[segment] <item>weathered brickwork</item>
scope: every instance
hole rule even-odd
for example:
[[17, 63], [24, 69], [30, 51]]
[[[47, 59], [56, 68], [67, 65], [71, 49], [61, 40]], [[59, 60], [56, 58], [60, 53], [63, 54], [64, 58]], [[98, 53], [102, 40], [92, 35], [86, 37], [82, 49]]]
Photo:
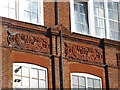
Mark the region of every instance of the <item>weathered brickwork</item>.
[[[61, 55], [60, 50], [61, 50], [60, 45], [60, 35], [59, 31], [62, 31], [62, 40], [63, 70], [63, 74], [64, 88], [70, 88], [71, 86], [71, 79], [70, 74], [73, 73], [86, 73], [94, 75], [100, 77], [102, 80], [102, 87], [105, 88], [119, 88], [120, 86], [120, 67], [120, 60], [118, 56], [117, 56], [120, 52], [120, 42], [106, 39], [102, 39], [84, 35], [79, 34], [71, 33], [70, 16], [70, 3], [68, 2], [63, 3], [61, 2], [58, 3], [58, 14], [57, 19], [55, 15], [56, 15], [55, 2], [44, 2], [44, 26], [36, 25], [18, 21], [6, 18], [0, 18], [0, 19], [2, 23], [0, 23], [0, 56], [0, 71], [2, 71], [2, 73], [0, 73], [0, 88], [12, 88], [13, 86], [13, 74], [12, 76], [13, 70], [13, 63], [18, 62], [29, 63], [38, 65], [47, 68], [48, 72], [48, 88], [60, 88], [60, 77], [61, 79], [60, 72], [60, 59]], [[58, 18], [58, 22], [56, 22], [57, 20]], [[58, 25], [54, 24], [58, 23]]]

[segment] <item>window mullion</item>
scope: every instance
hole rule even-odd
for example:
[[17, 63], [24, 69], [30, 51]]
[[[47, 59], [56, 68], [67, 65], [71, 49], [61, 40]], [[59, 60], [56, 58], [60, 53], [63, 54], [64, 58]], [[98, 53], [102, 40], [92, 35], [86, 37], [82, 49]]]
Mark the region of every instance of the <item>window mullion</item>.
[[41, 23], [39, 24], [44, 25], [44, 13], [43, 2], [44, 4], [43, 0], [37, 0], [38, 2], [38, 21], [37, 19], [38, 23]]
[[119, 22], [118, 20], [118, 26], [119, 34], [118, 38], [119, 36], [118, 40], [120, 41], [120, 0], [118, 3], [118, 12], [119, 10], [118, 15], [119, 16], [118, 18]]
[[110, 39], [110, 33], [109, 28], [109, 24], [108, 11], [108, 0], [107, 0], [104, 2], [105, 8], [105, 17], [106, 29], [106, 38]]
[[29, 88], [31, 88], [31, 73], [30, 75], [31, 71], [31, 67], [29, 67]]
[[89, 27], [89, 33], [91, 36], [95, 36], [95, 30], [94, 26], [95, 28], [94, 23], [94, 11], [93, 0], [90, 0], [88, 3], [88, 15]]
[[70, 7], [71, 11], [70, 9], [71, 17], [71, 30], [73, 33], [75, 29], [76, 31], [75, 27], [75, 23], [74, 22], [75, 18], [73, 17], [75, 17], [74, 12], [74, 0], [70, 0], [70, 5], [71, 9]]
[[87, 77], [85, 77], [86, 85], [86, 89], [88, 89], [88, 86]]

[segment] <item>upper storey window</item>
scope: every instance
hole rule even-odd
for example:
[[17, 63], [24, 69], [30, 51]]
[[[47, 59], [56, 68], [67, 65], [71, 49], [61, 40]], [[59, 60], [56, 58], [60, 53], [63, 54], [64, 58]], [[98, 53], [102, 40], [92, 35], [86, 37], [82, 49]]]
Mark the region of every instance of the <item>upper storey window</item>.
[[3, 13], [0, 13], [0, 16], [6, 17], [22, 21], [27, 22], [38, 24], [44, 25], [43, 24], [43, 1], [41, 0], [1, 0], [0, 3], [0, 11]]
[[94, 16], [95, 30], [95, 36], [97, 36], [103, 38], [107, 35], [106, 34], [105, 29], [106, 31], [105, 22], [105, 16], [104, 11], [105, 13], [105, 9], [104, 6], [105, 8], [104, 3], [103, 1], [99, 1], [99, 2], [94, 1], [93, 6], [94, 4]]
[[[70, 0], [71, 10], [71, 28], [72, 32], [74, 32], [88, 35], [97, 37], [102, 38], [106, 38], [114, 40], [120, 41], [120, 19], [119, 21], [120, 17], [119, 15], [120, 9], [119, 10], [120, 5], [119, 0]], [[81, 9], [80, 5], [84, 6]], [[80, 12], [83, 11], [83, 13]]]
[[87, 12], [87, 4], [85, 3], [74, 3], [74, 8], [75, 22], [74, 20], [75, 24], [75, 26], [76, 30], [75, 28], [76, 32], [85, 33], [83, 34], [88, 34], [88, 25]]
[[116, 39], [117, 37], [120, 41], [120, 30], [119, 26], [120, 22], [119, 24], [119, 17], [120, 19], [119, 14], [119, 4], [116, 2], [110, 1], [112, 2], [108, 2], [108, 11], [109, 17], [108, 15], [109, 23], [110, 27], [109, 25], [110, 34], [110, 38]]

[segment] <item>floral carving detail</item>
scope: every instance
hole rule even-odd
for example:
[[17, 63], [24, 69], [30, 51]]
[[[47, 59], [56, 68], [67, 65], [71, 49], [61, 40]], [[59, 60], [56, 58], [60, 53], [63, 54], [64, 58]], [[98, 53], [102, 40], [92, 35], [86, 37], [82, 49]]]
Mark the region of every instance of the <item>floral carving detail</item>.
[[8, 38], [9, 46], [17, 48], [29, 50], [34, 51], [47, 53], [51, 52], [48, 50], [50, 49], [49, 46], [50, 46], [49, 43], [49, 38], [45, 37], [46, 36], [41, 35], [38, 37], [39, 36], [34, 36], [22, 34], [17, 34], [13, 35], [8, 35]]
[[65, 57], [71, 58], [79, 60], [88, 61], [96, 63], [103, 63], [103, 62], [102, 59], [103, 61], [102, 56], [102, 52], [96, 49], [82, 46], [78, 45], [65, 43]]

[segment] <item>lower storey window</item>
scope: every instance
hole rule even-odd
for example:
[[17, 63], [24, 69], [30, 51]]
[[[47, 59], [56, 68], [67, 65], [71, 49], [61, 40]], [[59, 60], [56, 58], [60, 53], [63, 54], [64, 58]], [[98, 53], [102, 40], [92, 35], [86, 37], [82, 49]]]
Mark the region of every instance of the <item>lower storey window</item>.
[[24, 63], [14, 63], [13, 66], [13, 88], [47, 88], [47, 69], [43, 67], [32, 64]]
[[86, 88], [90, 89], [91, 90], [96, 89], [101, 90], [102, 87], [101, 78], [96, 76], [84, 73], [71, 73], [71, 87], [74, 89], [79, 89], [86, 90]]

